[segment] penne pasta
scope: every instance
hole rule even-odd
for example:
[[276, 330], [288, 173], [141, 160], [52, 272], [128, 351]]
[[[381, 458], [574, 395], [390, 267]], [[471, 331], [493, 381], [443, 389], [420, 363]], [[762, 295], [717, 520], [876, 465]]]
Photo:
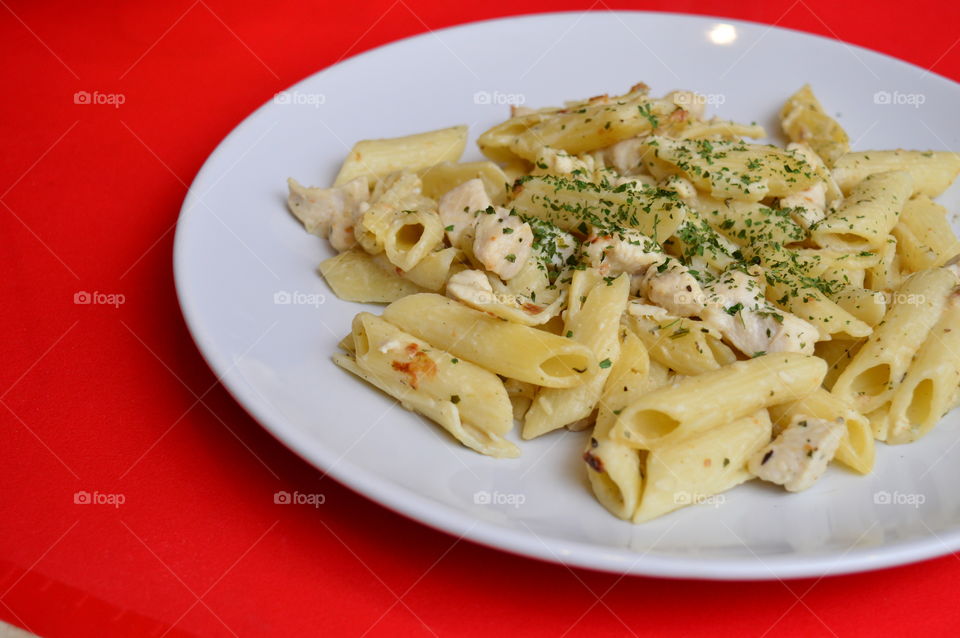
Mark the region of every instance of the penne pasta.
[[897, 225], [900, 214], [910, 196], [913, 187], [911, 174], [905, 171], [890, 171], [870, 175], [854, 188], [840, 206], [811, 228], [813, 241], [822, 247], [851, 252], [856, 252], [882, 248], [893, 228]]
[[500, 320], [441, 296], [428, 293], [409, 296], [394, 302], [384, 310], [383, 318], [404, 330], [454, 355], [501, 375], [546, 387], [568, 388], [583, 384], [586, 374], [598, 370], [598, 361], [589, 348], [575, 341], [529, 327]]
[[927, 434], [935, 425], [954, 405], [954, 396], [960, 384], [960, 288], [951, 294], [940, 320], [934, 325], [916, 355], [911, 362], [904, 378], [892, 395], [889, 411], [889, 426], [886, 441], [892, 445], [912, 442]]
[[385, 270], [376, 264], [371, 256], [364, 252], [355, 250], [349, 250], [323, 261], [318, 268], [334, 293], [342, 300], [364, 303], [390, 303], [408, 295], [424, 291], [421, 287], [395, 273]]
[[460, 158], [466, 145], [467, 133], [467, 126], [457, 126], [449, 128], [395, 138], [364, 140], [356, 143], [348, 155], [335, 180], [334, 186], [339, 186], [359, 177], [377, 179], [399, 170], [416, 171], [445, 162], [455, 162]]
[[902, 265], [911, 272], [942, 266], [953, 257], [960, 253], [960, 239], [953, 233], [947, 218], [947, 210], [925, 195], [918, 195], [907, 202], [902, 212], [899, 223], [891, 230], [896, 240], [896, 251]]
[[569, 338], [589, 348], [598, 362], [598, 366], [583, 375], [583, 383], [573, 388], [544, 388], [539, 391], [526, 415], [522, 432], [523, 439], [531, 439], [588, 417], [595, 409], [612, 366], [619, 356], [619, 339], [620, 319], [625, 307], [629, 291], [629, 278], [623, 275], [608, 283], [591, 271], [580, 271], [574, 274], [574, 282], [571, 286], [572, 291], [578, 285], [577, 279], [594, 279], [593, 283], [576, 313], [570, 307], [564, 329]]
[[913, 194], [921, 194], [931, 197], [937, 197], [955, 180], [960, 171], [960, 154], [953, 152], [915, 151], [895, 150], [893, 151], [867, 151], [846, 153], [835, 162], [832, 173], [837, 183], [845, 194], [852, 192], [854, 188], [869, 176], [878, 173], [893, 171], [907, 171], [912, 176]]
[[832, 391], [849, 402], [862, 413], [870, 413], [888, 403], [907, 372], [911, 361], [930, 332], [940, 319], [950, 291], [957, 285], [957, 275], [947, 268], [923, 271], [911, 275], [897, 291], [881, 325], [873, 332], [834, 384]]
[[827, 365], [819, 358], [790, 353], [779, 353], [733, 363], [720, 369], [685, 379], [651, 393], [633, 403], [620, 414], [613, 430], [614, 436], [623, 443], [641, 449], [652, 449], [755, 413], [772, 405], [802, 399], [819, 387], [826, 372]]
[[792, 142], [808, 144], [823, 160], [827, 166], [833, 166], [838, 159], [850, 151], [849, 137], [840, 125], [826, 113], [809, 85], [805, 85], [788, 99], [780, 113], [780, 122], [783, 130]]
[[450, 354], [439, 350], [369, 313], [359, 313], [353, 323], [354, 352], [335, 356], [335, 362], [399, 400], [403, 405], [434, 420], [467, 447], [491, 456], [513, 457], [520, 456], [518, 447], [502, 437], [512, 429], [512, 407], [503, 384], [495, 375], [467, 362], [453, 363]]
[[634, 522], [643, 522], [688, 505], [709, 503], [713, 497], [753, 477], [746, 469], [747, 460], [771, 440], [771, 421], [766, 410], [759, 410], [750, 414], [719, 425], [713, 429], [692, 433], [684, 438], [660, 445], [649, 452], [646, 459], [644, 487], [640, 505], [634, 516]]

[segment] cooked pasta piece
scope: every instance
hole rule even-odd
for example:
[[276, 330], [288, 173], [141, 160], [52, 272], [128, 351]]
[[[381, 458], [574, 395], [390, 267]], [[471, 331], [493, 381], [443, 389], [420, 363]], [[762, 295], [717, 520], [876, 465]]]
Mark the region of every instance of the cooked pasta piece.
[[[592, 280], [584, 300], [575, 313], [569, 308], [564, 330], [569, 339], [582, 344], [592, 351], [598, 363], [598, 367], [583, 374], [583, 383], [573, 388], [544, 388], [539, 391], [526, 415], [522, 434], [524, 439], [533, 438], [588, 417], [594, 412], [612, 366], [619, 356], [619, 337], [620, 319], [625, 307], [629, 291], [629, 279], [625, 274], [608, 283], [594, 271], [586, 270], [577, 272], [573, 277]], [[574, 290], [579, 282], [575, 281], [570, 287]]]
[[651, 449], [741, 418], [773, 405], [802, 399], [819, 387], [826, 372], [826, 364], [820, 359], [795, 353], [778, 353], [737, 362], [703, 374], [687, 378], [651, 393], [633, 403], [621, 413], [613, 430], [614, 436], [623, 443], [640, 449]]
[[860, 412], [869, 413], [888, 403], [906, 375], [911, 362], [930, 332], [939, 321], [951, 291], [958, 283], [957, 274], [945, 268], [923, 271], [911, 275], [893, 296], [893, 301], [882, 323], [870, 336], [834, 384], [832, 391], [852, 403]]
[[345, 184], [359, 177], [377, 179], [399, 170], [416, 171], [445, 162], [454, 162], [459, 159], [465, 148], [467, 137], [467, 126], [457, 126], [413, 135], [393, 138], [366, 140], [357, 142], [349, 153], [336, 178], [334, 186]]
[[585, 375], [598, 369], [598, 361], [588, 347], [575, 341], [529, 327], [501, 320], [438, 295], [424, 293], [409, 296], [394, 302], [385, 309], [382, 316], [388, 321], [441, 349], [450, 351], [455, 356], [475, 363], [498, 374], [547, 387], [568, 388], [582, 384], [586, 379]]
[[825, 161], [828, 166], [832, 166], [839, 158], [850, 151], [849, 137], [840, 125], [826, 113], [809, 85], [805, 85], [788, 99], [780, 113], [781, 126], [791, 141], [807, 143]]
[[616, 414], [632, 401], [667, 382], [668, 370], [648, 357], [642, 342], [630, 331], [621, 328], [620, 357], [610, 370], [599, 404], [596, 425], [586, 447], [583, 457], [587, 467], [587, 475], [594, 493], [599, 501], [617, 517], [630, 521], [639, 504], [643, 485], [642, 466], [645, 462], [645, 451], [639, 451], [623, 444], [610, 437], [610, 430], [616, 419]]
[[659, 445], [648, 453], [645, 465], [644, 487], [640, 505], [634, 516], [634, 522], [643, 522], [685, 506], [709, 503], [713, 497], [753, 477], [746, 467], [747, 461], [771, 439], [771, 423], [767, 411], [761, 409], [708, 430], [691, 433], [683, 438]]
[[382, 319], [368, 313], [359, 313], [353, 323], [354, 352], [335, 356], [335, 362], [399, 400], [401, 404], [434, 420], [465, 445], [484, 454], [503, 457], [516, 457], [521, 453], [516, 445], [502, 437], [513, 428], [511, 404], [503, 384], [497, 376], [468, 362], [454, 362], [450, 354], [437, 349], [430, 344], [405, 333]]
[[953, 233], [948, 220], [948, 211], [925, 195], [918, 195], [907, 202], [902, 212], [899, 222], [891, 231], [897, 241], [896, 250], [901, 262], [906, 269], [912, 272], [941, 266], [960, 253], [960, 239]]
[[852, 192], [855, 187], [867, 177], [873, 174], [891, 171], [908, 171], [912, 177], [913, 194], [921, 194], [936, 198], [955, 180], [960, 171], [960, 154], [953, 152], [917, 151], [894, 150], [892, 151], [866, 151], [846, 153], [835, 162], [832, 173], [837, 183], [845, 194]]
[[425, 291], [421, 287], [397, 274], [379, 266], [371, 256], [364, 252], [356, 250], [347, 250], [322, 262], [318, 269], [337, 297], [346, 301], [366, 303], [389, 303], [411, 294]]
[[900, 214], [910, 196], [913, 187], [911, 174], [905, 171], [889, 171], [870, 175], [854, 188], [841, 205], [812, 227], [812, 239], [820, 246], [854, 253], [883, 247], [892, 229], [897, 225]]
[[892, 395], [889, 416], [888, 443], [897, 444], [912, 442], [927, 434], [954, 405], [954, 396], [960, 384], [960, 289], [956, 289], [950, 296], [940, 320], [930, 331], [921, 347], [911, 362], [904, 378]]

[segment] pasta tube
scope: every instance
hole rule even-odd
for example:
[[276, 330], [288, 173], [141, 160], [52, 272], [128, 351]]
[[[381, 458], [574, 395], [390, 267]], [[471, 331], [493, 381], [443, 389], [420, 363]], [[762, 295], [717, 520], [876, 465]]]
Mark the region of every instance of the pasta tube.
[[438, 423], [463, 444], [483, 454], [500, 457], [515, 457], [520, 455], [517, 446], [502, 437], [513, 427], [511, 403], [502, 382], [493, 374], [465, 361], [454, 363], [452, 356], [402, 331], [385, 321], [369, 313], [359, 313], [353, 321], [354, 352], [334, 356], [337, 364], [367, 381], [399, 400], [404, 407], [424, 415]]
[[348, 155], [337, 176], [334, 185], [338, 186], [361, 176], [380, 178], [399, 170], [415, 171], [448, 161], [453, 162], [459, 159], [465, 148], [467, 137], [467, 127], [463, 125], [395, 138], [363, 140], [356, 143]]
[[865, 414], [872, 412], [889, 401], [906, 374], [911, 361], [941, 316], [948, 294], [957, 284], [957, 276], [947, 268], [923, 271], [910, 276], [893, 296], [893, 301], [881, 325], [876, 328], [834, 384], [832, 391], [851, 403], [856, 409]]
[[951, 296], [940, 320], [932, 329], [912, 362], [903, 381], [892, 395], [889, 417], [888, 443], [897, 444], [912, 442], [927, 434], [953, 406], [953, 396], [960, 384], [960, 291], [955, 291]]
[[903, 171], [891, 171], [871, 175], [858, 184], [838, 208], [812, 227], [812, 238], [819, 246], [852, 252], [881, 248], [886, 242], [891, 230], [897, 225], [900, 214], [911, 194], [913, 186], [910, 173]]
[[[573, 388], [544, 388], [539, 391], [526, 415], [522, 434], [524, 439], [531, 439], [589, 416], [595, 409], [612, 366], [619, 356], [619, 337], [620, 319], [625, 308], [629, 289], [629, 276], [625, 274], [608, 283], [597, 275], [598, 282], [594, 284], [578, 312], [570, 314], [565, 324], [565, 333], [573, 340], [584, 345], [592, 351], [598, 363], [598, 367], [584, 374], [583, 383]], [[578, 271], [573, 279], [590, 277], [595, 271]]]
[[409, 296], [394, 302], [384, 310], [383, 318], [404, 330], [458, 357], [474, 363], [497, 374], [547, 387], [574, 387], [584, 382], [586, 374], [597, 369], [599, 363], [589, 348], [572, 340], [530, 327], [501, 320], [436, 294], [423, 293]]
[[948, 188], [960, 172], [960, 154], [951, 152], [892, 150], [894, 151], [873, 151], [849, 152], [838, 158], [834, 165], [832, 174], [844, 194], [848, 194], [869, 175], [890, 171], [908, 171], [912, 177], [913, 193], [936, 197]]
[[685, 506], [709, 502], [710, 498], [752, 478], [745, 466], [749, 458], [769, 443], [771, 436], [771, 421], [766, 410], [758, 410], [745, 417], [741, 417], [710, 430], [692, 433], [686, 437], [658, 446], [649, 452], [646, 459], [644, 487], [640, 505], [633, 518], [633, 522], [644, 522]]
[[625, 444], [642, 449], [653, 449], [752, 414], [771, 405], [802, 399], [820, 387], [828, 366], [822, 359], [795, 353], [777, 353], [731, 364], [659, 389], [634, 402], [621, 413], [614, 428], [614, 436]]

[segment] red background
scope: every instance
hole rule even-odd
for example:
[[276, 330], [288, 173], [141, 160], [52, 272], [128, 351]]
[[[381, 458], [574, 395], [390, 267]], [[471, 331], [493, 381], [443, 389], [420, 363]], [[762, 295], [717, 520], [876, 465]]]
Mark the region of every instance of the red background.
[[[4, 344], [0, 366], [0, 618], [46, 636], [162, 635], [293, 635], [490, 635], [499, 629], [522, 635], [790, 636], [955, 635], [960, 623], [960, 558], [953, 556], [877, 573], [782, 583], [720, 583], [622, 578], [514, 557], [449, 537], [389, 512], [325, 478], [270, 437], [227, 396], [197, 353], [177, 308], [171, 271], [173, 228], [187, 185], [215, 145], [254, 108], [297, 80], [350, 55], [401, 37], [476, 19], [549, 10], [637, 8], [721, 15], [784, 26], [838, 38], [893, 55], [954, 79], [960, 78], [959, 11], [957, 3], [879, 1], [857, 6], [824, 0], [792, 2], [594, 2], [565, 0], [475, 3], [386, 0], [314, 4], [277, 0], [260, 9], [220, 0], [161, 2], [36, 2], [0, 0], [0, 50], [4, 91], [0, 106], [0, 238], [0, 330]], [[280, 489], [326, 494], [322, 507], [273, 505], [272, 494]], [[74, 105], [73, 93], [81, 90], [124, 94], [122, 107]], [[77, 291], [124, 294], [121, 307], [73, 304]], [[73, 504], [77, 490], [124, 495], [123, 506]]]

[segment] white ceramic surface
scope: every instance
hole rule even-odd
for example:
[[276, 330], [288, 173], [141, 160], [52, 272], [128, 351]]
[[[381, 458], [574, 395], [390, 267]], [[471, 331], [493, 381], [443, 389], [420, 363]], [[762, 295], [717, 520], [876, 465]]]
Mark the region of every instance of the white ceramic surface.
[[[906, 563], [960, 549], [960, 414], [954, 413], [924, 440], [906, 447], [880, 446], [875, 474], [864, 478], [834, 467], [812, 490], [795, 496], [763, 485], [746, 485], [726, 494], [722, 505], [697, 505], [637, 527], [611, 517], [590, 494], [580, 459], [584, 434], [559, 432], [523, 444], [520, 460], [490, 460], [461, 447], [440, 430], [336, 367], [329, 358], [361, 306], [336, 300], [314, 268], [332, 252], [325, 242], [305, 233], [284, 208], [287, 176], [315, 185], [330, 184], [350, 145], [358, 139], [401, 135], [462, 123], [470, 124], [471, 142], [466, 159], [481, 157], [472, 143], [480, 132], [506, 116], [510, 100], [536, 107], [598, 94], [622, 92], [642, 80], [658, 95], [678, 87], [708, 95], [712, 112], [743, 121], [756, 120], [777, 132], [776, 113], [786, 97], [808, 80], [830, 112], [848, 129], [855, 148], [960, 149], [960, 87], [948, 80], [886, 56], [811, 35], [749, 23], [702, 17], [623, 12], [543, 15], [470, 24], [410, 38], [354, 57], [304, 80], [254, 112], [217, 147], [196, 178], [181, 212], [175, 241], [175, 276], [182, 311], [201, 352], [233, 395], [263, 426], [303, 457], [348, 486], [391, 509], [449, 533], [510, 552], [611, 572], [719, 579], [768, 579], [843, 573]], [[960, 187], [940, 199], [954, 211], [960, 210]]]

